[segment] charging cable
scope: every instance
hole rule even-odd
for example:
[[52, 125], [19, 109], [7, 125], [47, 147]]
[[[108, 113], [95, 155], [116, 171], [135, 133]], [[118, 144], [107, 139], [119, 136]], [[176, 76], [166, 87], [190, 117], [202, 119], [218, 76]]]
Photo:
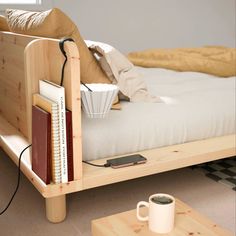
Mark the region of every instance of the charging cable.
[[[70, 42], [74, 42], [75, 41], [71, 38], [62, 38], [59, 42], [59, 47], [61, 51], [65, 58], [65, 60], [62, 67], [61, 78], [60, 86], [63, 86], [64, 78], [64, 74], [65, 66], [67, 62], [68, 58], [66, 52], [64, 48], [64, 43], [68, 41]], [[85, 84], [81, 81], [80, 80], [81, 84], [82, 84], [91, 92], [93, 91]]]
[[7, 205], [0, 213], [0, 215], [4, 214], [11, 204], [17, 192], [20, 185], [21, 171], [20, 169], [21, 165], [21, 159], [23, 154], [28, 148], [32, 146], [32, 144], [29, 145], [22, 150], [19, 157], [18, 166], [18, 175], [17, 184], [14, 192], [10, 200]]
[[100, 165], [91, 163], [92, 162], [82, 161], [84, 163], [92, 166], [99, 167], [110, 167], [110, 163], [109, 165], [108, 163]]

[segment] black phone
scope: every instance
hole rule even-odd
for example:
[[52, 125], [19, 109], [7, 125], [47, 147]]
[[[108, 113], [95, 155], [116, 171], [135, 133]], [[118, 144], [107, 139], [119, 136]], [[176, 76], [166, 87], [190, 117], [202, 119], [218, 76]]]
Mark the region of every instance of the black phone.
[[133, 165], [145, 163], [147, 162], [147, 159], [141, 155], [139, 154], [133, 154], [135, 155], [124, 156], [112, 159], [107, 160], [107, 164], [113, 168], [119, 168]]

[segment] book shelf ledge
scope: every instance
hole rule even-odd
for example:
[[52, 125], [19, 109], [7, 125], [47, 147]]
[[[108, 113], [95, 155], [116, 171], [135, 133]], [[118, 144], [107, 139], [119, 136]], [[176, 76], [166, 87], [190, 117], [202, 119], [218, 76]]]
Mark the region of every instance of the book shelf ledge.
[[[108, 168], [99, 168], [84, 164], [83, 165], [83, 190], [96, 187], [119, 182], [150, 175], [185, 167], [224, 158], [233, 156], [236, 154], [235, 143], [236, 138], [235, 134], [217, 137], [204, 140], [200, 140], [187, 143], [147, 150], [145, 151], [137, 152], [148, 159], [147, 163], [138, 165], [116, 169]], [[108, 158], [90, 161], [95, 164], [104, 164]]]
[[[148, 163], [139, 165], [116, 169], [110, 168], [97, 168], [83, 163], [83, 178], [79, 180], [73, 181], [65, 184], [47, 185], [44, 193], [42, 194], [46, 197], [51, 196], [56, 196], [92, 188], [136, 178], [171, 170], [201, 163], [228, 157], [233, 156], [236, 154], [235, 144], [236, 136], [234, 134], [225, 136], [215, 137], [210, 139], [197, 141], [154, 149], [138, 152], [140, 154], [144, 156], [148, 159]], [[95, 164], [104, 164], [108, 158], [90, 161]]]
[[[19, 156], [22, 150], [30, 144], [24, 136], [14, 127], [9, 123], [0, 114], [0, 146], [9, 156], [15, 163], [18, 167]], [[43, 190], [46, 186], [46, 184], [32, 171], [31, 164], [30, 155], [31, 157], [31, 152], [28, 148], [24, 153], [21, 160], [21, 170], [25, 175], [38, 190], [39, 192], [43, 192]]]
[[[77, 180], [62, 184], [52, 184], [46, 185], [34, 172], [31, 167], [31, 163], [30, 158], [31, 152], [28, 148], [23, 155], [21, 161], [21, 170], [24, 174], [29, 180], [36, 188], [40, 192], [43, 197], [48, 198], [57, 196], [72, 192], [78, 191], [81, 187], [81, 181]], [[0, 115], [0, 146], [8, 155], [14, 162], [18, 167], [19, 156], [22, 150], [30, 144], [24, 136], [14, 127], [9, 123], [8, 123], [4, 117]]]

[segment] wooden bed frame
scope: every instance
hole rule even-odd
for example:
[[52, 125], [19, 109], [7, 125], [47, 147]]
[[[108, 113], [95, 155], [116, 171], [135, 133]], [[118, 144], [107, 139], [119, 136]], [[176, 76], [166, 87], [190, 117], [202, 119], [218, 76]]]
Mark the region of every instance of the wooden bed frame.
[[[65, 45], [68, 57], [68, 62], [65, 71], [66, 106], [72, 111], [74, 158], [74, 181], [62, 184], [51, 184], [47, 185], [31, 170], [31, 151], [27, 150], [24, 154], [22, 160], [21, 170], [29, 180], [38, 190], [46, 200], [46, 215], [49, 221], [56, 223], [64, 220], [66, 216], [66, 194], [113, 183], [158, 173], [201, 163], [236, 155], [235, 144], [235, 135], [230, 135], [165, 147], [138, 152], [148, 158], [147, 164], [123, 168], [115, 170], [111, 168], [97, 168], [82, 163], [81, 140], [81, 111], [80, 88], [80, 62], [78, 50], [76, 46], [73, 42], [66, 42]], [[31, 116], [32, 94], [38, 92], [38, 79], [47, 79], [59, 84], [61, 69], [64, 59], [59, 49], [58, 40], [41, 38], [22, 35], [6, 32], [0, 32], [0, 146], [18, 166], [19, 153], [31, 142]], [[106, 162], [108, 158], [95, 161], [93, 163], [101, 164]]]

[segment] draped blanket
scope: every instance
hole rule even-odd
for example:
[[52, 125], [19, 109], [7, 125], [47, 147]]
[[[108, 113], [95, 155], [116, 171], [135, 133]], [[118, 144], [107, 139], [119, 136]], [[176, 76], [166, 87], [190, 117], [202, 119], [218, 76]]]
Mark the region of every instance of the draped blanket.
[[161, 68], [170, 69], [178, 71], [189, 71], [200, 72], [222, 77], [228, 77], [236, 75], [236, 48], [231, 48], [216, 46], [206, 46], [208, 47], [194, 48], [188, 48], [166, 49], [151, 49], [138, 52], [132, 52], [128, 54], [128, 59], [135, 65], [145, 67], [154, 67]]
[[113, 84], [117, 84], [121, 93], [120, 98], [128, 100], [132, 102], [162, 102], [160, 98], [156, 96], [149, 94], [146, 84], [137, 71], [133, 64], [120, 52], [116, 49], [110, 45], [104, 43], [87, 40], [85, 42], [90, 50], [93, 52], [95, 57], [97, 58], [98, 62], [103, 70], [107, 75]]

